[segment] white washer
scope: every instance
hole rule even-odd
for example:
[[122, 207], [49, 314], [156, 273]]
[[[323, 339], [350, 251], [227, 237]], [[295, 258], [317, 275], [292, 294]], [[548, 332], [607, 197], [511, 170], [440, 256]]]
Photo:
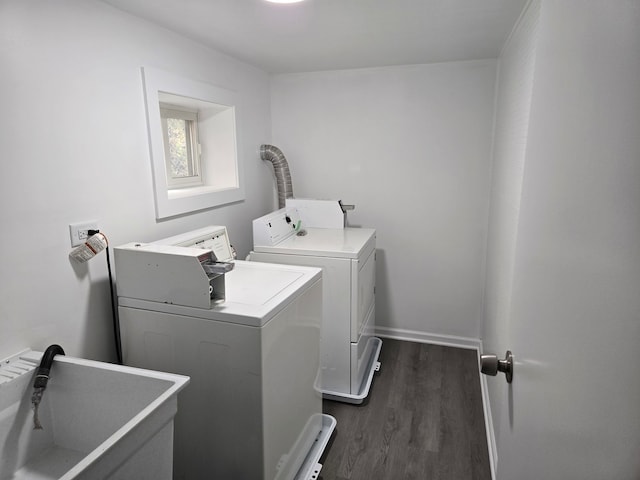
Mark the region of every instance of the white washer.
[[[295, 207], [287, 203], [287, 207], [257, 219], [253, 221], [254, 249], [250, 255], [251, 261], [319, 267], [323, 268], [323, 316], [321, 350], [321, 363], [322, 375], [319, 387], [325, 398], [357, 404], [362, 402], [369, 392], [374, 372], [380, 365], [377, 359], [383, 342], [374, 336], [375, 324], [375, 230], [367, 228], [318, 228], [313, 225], [336, 225], [336, 215], [343, 215], [337, 202], [323, 201], [299, 201]], [[329, 210], [335, 213], [324, 215]]]
[[174, 478], [180, 480], [212, 478], [281, 479], [309, 479], [321, 466], [317, 463], [335, 426], [335, 419], [322, 413], [322, 397], [314, 388], [318, 376], [322, 285], [320, 269], [235, 261], [233, 270], [225, 274], [225, 300], [198, 307], [194, 306], [204, 298], [199, 292], [204, 290], [208, 301], [208, 278], [201, 275], [199, 262], [191, 260], [203, 255], [201, 248], [214, 251], [221, 261], [220, 252], [231, 252], [225, 227], [211, 227], [150, 244], [129, 244], [115, 249], [119, 313], [124, 361], [128, 365], [189, 375], [192, 384], [179, 395], [180, 409], [175, 419]]

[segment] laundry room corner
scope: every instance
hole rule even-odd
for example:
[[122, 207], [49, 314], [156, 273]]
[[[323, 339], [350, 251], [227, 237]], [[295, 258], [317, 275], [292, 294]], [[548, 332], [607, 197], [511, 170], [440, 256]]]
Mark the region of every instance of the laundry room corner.
[[376, 274], [377, 328], [387, 335], [469, 343], [478, 342], [480, 334], [491, 164], [491, 131], [497, 63], [494, 59], [406, 66], [274, 75], [271, 84], [273, 141], [287, 154], [297, 197], [339, 200], [357, 206], [348, 216], [349, 225], [376, 228], [378, 261]]

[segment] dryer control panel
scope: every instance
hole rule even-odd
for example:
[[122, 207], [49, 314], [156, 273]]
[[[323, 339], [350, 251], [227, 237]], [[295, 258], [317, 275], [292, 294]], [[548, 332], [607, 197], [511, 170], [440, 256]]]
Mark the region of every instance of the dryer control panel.
[[303, 235], [306, 228], [345, 229], [345, 210], [354, 208], [351, 206], [343, 206], [340, 201], [286, 198], [286, 207], [263, 216], [253, 221], [253, 246], [274, 246], [293, 235]]
[[253, 220], [253, 245], [270, 246], [277, 245], [285, 239], [294, 235], [301, 229], [301, 222], [297, 210], [283, 208], [278, 210], [257, 219]]

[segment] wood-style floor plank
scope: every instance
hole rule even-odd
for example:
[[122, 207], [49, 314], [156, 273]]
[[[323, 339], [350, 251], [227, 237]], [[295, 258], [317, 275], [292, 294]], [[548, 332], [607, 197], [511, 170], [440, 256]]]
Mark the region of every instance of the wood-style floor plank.
[[338, 423], [330, 444], [322, 458], [321, 480], [384, 480], [388, 479], [471, 480], [491, 480], [477, 363], [477, 353], [472, 350], [403, 341], [384, 339], [380, 358], [382, 369], [375, 377], [369, 396], [361, 406], [325, 400], [324, 411], [336, 418]]

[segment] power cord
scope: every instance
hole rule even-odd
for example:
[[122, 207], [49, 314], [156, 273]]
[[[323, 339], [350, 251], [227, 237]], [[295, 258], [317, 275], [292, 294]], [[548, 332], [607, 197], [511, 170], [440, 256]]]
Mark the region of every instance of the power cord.
[[[117, 359], [119, 365], [123, 365], [123, 356], [122, 351], [120, 327], [116, 311], [116, 303], [111, 265], [110, 260], [110, 255], [108, 241], [107, 239], [106, 256], [108, 271], [110, 292], [112, 313], [112, 318], [114, 331], [114, 335]], [[89, 237], [101, 232], [98, 230], [89, 229], [87, 233]]]

